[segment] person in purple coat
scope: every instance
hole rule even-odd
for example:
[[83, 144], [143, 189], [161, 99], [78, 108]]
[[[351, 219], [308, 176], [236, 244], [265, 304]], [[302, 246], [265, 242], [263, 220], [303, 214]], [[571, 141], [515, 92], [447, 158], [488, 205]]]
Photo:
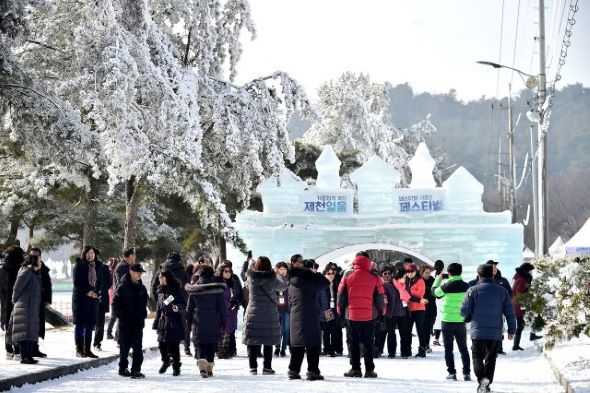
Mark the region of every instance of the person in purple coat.
[[232, 340], [235, 344], [235, 331], [237, 330], [238, 314], [242, 289], [238, 279], [233, 273], [232, 265], [223, 263], [225, 264], [220, 265], [216, 274], [216, 281], [226, 284], [226, 288], [224, 292], [224, 304], [226, 315], [226, 324], [220, 341], [218, 347], [218, 357], [221, 359], [228, 359], [236, 355], [233, 351], [231, 346]]

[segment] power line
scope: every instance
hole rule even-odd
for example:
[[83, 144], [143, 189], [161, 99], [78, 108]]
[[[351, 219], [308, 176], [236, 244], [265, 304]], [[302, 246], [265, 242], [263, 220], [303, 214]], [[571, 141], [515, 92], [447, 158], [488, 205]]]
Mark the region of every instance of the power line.
[[[515, 33], [514, 46], [513, 51], [512, 68], [515, 68], [515, 63], [517, 48], [517, 43], [519, 26], [520, 12], [520, 7], [521, 1], [519, 0], [518, 2], [517, 13], [516, 24]], [[511, 77], [510, 82], [512, 85], [514, 73], [514, 70], [511, 71]]]
[[[502, 64], [502, 56], [503, 36], [504, 16], [504, 12], [505, 0], [502, 1], [501, 16], [501, 21], [500, 38], [499, 49], [498, 64]], [[499, 68], [497, 72], [496, 89], [496, 99], [498, 99], [499, 93], [500, 72]]]

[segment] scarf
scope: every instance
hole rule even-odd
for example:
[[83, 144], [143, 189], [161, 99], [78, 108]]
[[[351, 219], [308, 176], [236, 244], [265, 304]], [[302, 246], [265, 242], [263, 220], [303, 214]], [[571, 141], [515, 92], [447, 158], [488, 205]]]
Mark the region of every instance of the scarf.
[[87, 262], [88, 264], [88, 278], [89, 284], [93, 287], [97, 286], [96, 285], [97, 280], [96, 269], [96, 263], [97, 262], [93, 261], [91, 262]]

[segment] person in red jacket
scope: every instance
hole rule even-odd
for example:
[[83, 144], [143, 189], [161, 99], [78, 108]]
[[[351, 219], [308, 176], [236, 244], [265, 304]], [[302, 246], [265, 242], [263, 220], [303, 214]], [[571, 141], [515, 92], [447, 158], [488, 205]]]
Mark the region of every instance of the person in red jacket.
[[512, 350], [514, 351], [523, 350], [520, 345], [521, 336], [525, 326], [525, 322], [524, 318], [525, 314], [525, 309], [521, 306], [520, 301], [524, 293], [528, 292], [532, 281], [531, 271], [534, 270], [534, 266], [530, 263], [526, 262], [521, 264], [521, 266], [515, 269], [516, 273], [513, 278], [513, 293], [512, 302], [517, 322], [517, 327]]
[[381, 278], [370, 271], [372, 263], [367, 252], [359, 252], [353, 261], [354, 271], [343, 278], [338, 288], [337, 305], [338, 314], [348, 319], [351, 333], [350, 358], [351, 369], [343, 375], [347, 377], [362, 377], [360, 358], [360, 344], [362, 343], [364, 347], [365, 378], [376, 378], [375, 367], [373, 360], [374, 332], [375, 324], [378, 319], [383, 319], [386, 311], [384, 296], [385, 292]]
[[425, 326], [425, 312], [428, 301], [425, 297], [426, 285], [424, 280], [421, 276], [417, 274], [417, 267], [414, 263], [407, 265], [407, 274], [406, 287], [411, 296], [409, 304], [410, 316], [410, 332], [414, 323], [416, 326], [416, 330], [419, 340], [419, 345], [417, 357], [426, 357], [426, 351], [429, 339], [427, 330]]

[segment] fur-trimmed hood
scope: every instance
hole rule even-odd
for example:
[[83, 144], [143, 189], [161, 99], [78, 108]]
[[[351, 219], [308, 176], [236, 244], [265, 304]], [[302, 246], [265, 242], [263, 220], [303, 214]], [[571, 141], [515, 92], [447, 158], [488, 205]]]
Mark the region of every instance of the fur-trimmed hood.
[[223, 293], [227, 287], [225, 283], [215, 282], [202, 282], [200, 281], [194, 284], [186, 284], [185, 289], [189, 295], [198, 295], [218, 293]]

